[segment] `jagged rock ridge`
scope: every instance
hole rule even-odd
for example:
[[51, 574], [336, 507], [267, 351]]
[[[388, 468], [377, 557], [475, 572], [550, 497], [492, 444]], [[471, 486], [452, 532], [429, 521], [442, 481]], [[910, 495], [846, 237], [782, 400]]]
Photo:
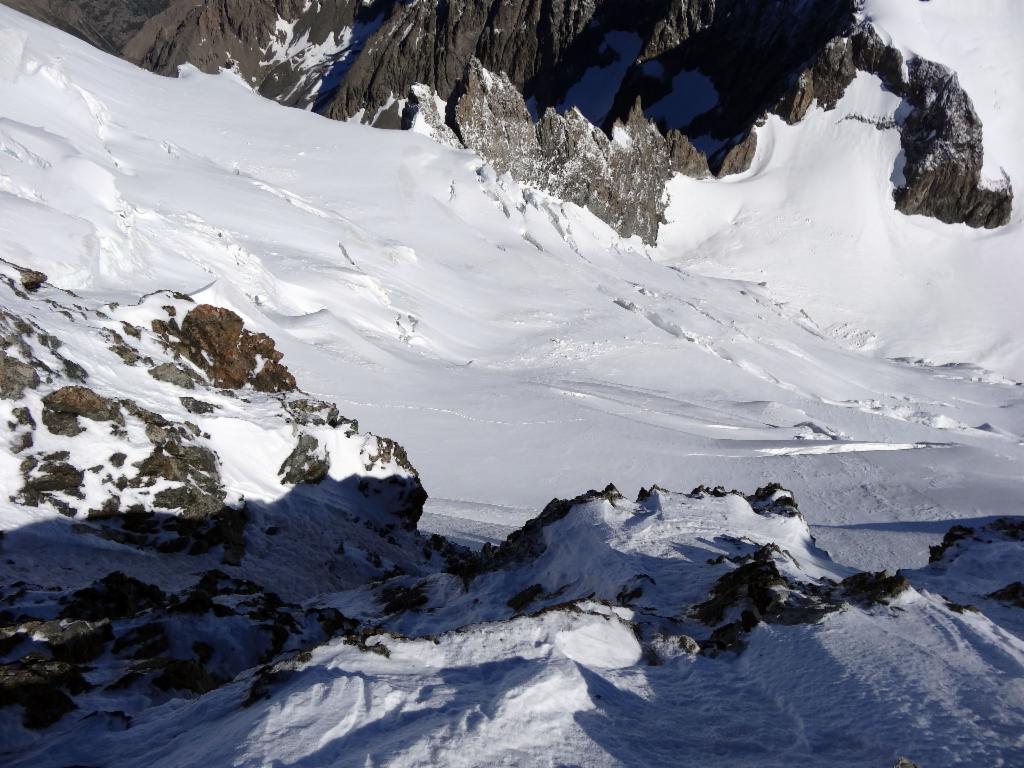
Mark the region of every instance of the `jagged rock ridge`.
[[[904, 75], [902, 56], [857, 19], [858, 4], [849, 0], [767, 5], [736, 0], [662, 0], [637, 6], [624, 0], [546, 4], [535, 1], [460, 0], [442, 3], [267, 0], [182, 0], [145, 7], [151, 18], [123, 47], [125, 57], [161, 74], [173, 74], [186, 61], [207, 72], [230, 66], [263, 94], [289, 105], [314, 108], [333, 119], [358, 118], [384, 128], [411, 127], [421, 111], [431, 133], [445, 143], [460, 142], [518, 180], [590, 209], [621, 234], [655, 242], [665, 208], [664, 183], [675, 172], [695, 177], [731, 175], [748, 169], [756, 152], [756, 126], [770, 110], [793, 122], [800, 120], [812, 103], [831, 110], [858, 70], [875, 74], [910, 106], [900, 125], [904, 167], [894, 197], [899, 211], [977, 227], [996, 227], [1008, 222], [1013, 202], [1009, 180], [992, 189], [981, 184], [982, 126], [953, 73], [931, 61], [913, 60]], [[690, 99], [702, 87], [713, 95], [698, 113], [660, 108], [661, 103]], [[574, 91], [587, 76], [601, 78], [601, 98], [588, 97], [576, 112]], [[47, 19], [45, 6], [19, 3]], [[98, 17], [101, 13], [87, 4], [81, 14]]]

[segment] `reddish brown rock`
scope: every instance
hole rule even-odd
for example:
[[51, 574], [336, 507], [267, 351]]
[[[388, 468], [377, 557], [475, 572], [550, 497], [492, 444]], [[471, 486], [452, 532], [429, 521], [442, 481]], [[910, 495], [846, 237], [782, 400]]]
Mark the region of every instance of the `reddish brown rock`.
[[207, 373], [215, 385], [232, 389], [238, 389], [250, 384], [258, 391], [267, 392], [293, 391], [296, 387], [295, 379], [285, 366], [281, 365], [282, 353], [276, 350], [274, 341], [268, 335], [246, 331], [242, 318], [228, 309], [206, 305], [200, 305], [189, 311], [176, 334], [180, 342], [178, 348], [187, 358]]

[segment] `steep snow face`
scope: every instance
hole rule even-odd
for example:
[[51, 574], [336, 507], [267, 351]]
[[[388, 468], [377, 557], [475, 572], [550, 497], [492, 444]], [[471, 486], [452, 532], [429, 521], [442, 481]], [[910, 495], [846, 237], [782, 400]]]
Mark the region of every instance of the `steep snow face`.
[[678, 178], [671, 189], [673, 221], [656, 250], [620, 238], [586, 212], [496, 176], [470, 154], [440, 147], [421, 136], [339, 124], [262, 101], [230, 74], [209, 77], [187, 69], [179, 80], [157, 79], [4, 9], [2, 67], [0, 256], [45, 271], [56, 284], [97, 300], [134, 303], [143, 292], [170, 288], [239, 313], [251, 328], [274, 337], [302, 386], [408, 448], [432, 493], [426, 524], [477, 542], [498, 540], [550, 498], [614, 480], [631, 491], [648, 482], [682, 488], [707, 481], [747, 488], [777, 479], [798, 492], [821, 543], [842, 561], [873, 568], [921, 563], [948, 520], [1020, 512], [1023, 420], [1021, 378], [1020, 221], [993, 234], [898, 216], [887, 192], [899, 138], [842, 116], [894, 114], [899, 105], [869, 78], [858, 78], [838, 111], [812, 113], [796, 128], [771, 119], [760, 131], [755, 167], [734, 181], [713, 184]]

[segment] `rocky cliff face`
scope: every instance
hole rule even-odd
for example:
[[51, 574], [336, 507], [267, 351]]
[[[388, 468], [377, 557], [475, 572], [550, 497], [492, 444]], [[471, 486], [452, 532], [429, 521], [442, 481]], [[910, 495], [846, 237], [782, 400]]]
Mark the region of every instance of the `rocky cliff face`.
[[[695, 177], [731, 175], [749, 169], [757, 148], [756, 125], [771, 110], [792, 124], [801, 120], [813, 103], [832, 110], [858, 71], [876, 74], [887, 88], [906, 100], [906, 119], [899, 124], [904, 152], [894, 196], [899, 211], [977, 227], [996, 227], [1008, 221], [1013, 203], [1009, 181], [990, 189], [981, 184], [982, 124], [953, 73], [931, 61], [908, 61], [857, 18], [857, 3], [851, 0], [757, 3], [746, 0], [662, 0], [638, 5], [627, 0], [568, 0], [556, 4], [531, 0], [460, 0], [415, 2], [335, 0], [157, 0], [141, 6], [126, 0], [103, 5], [77, 0], [78, 17], [89, 20], [124, 18], [122, 38], [149, 19], [122, 47], [125, 57], [156, 72], [172, 75], [186, 62], [208, 72], [230, 66], [264, 95], [288, 105], [315, 109], [334, 119], [358, 119], [382, 128], [411, 128], [418, 116], [427, 131], [445, 143], [461, 143], [518, 180], [590, 209], [622, 235], [655, 241], [664, 208], [664, 183], [675, 171]], [[48, 3], [14, 0], [46, 19]]]
[[961, 88], [955, 73], [940, 64], [917, 57], [905, 63], [899, 50], [884, 43], [870, 24], [861, 24], [848, 35], [831, 39], [813, 64], [798, 75], [794, 84], [773, 109], [790, 124], [801, 121], [813, 103], [831, 111], [859, 71], [877, 76], [887, 90], [904, 99], [904, 109], [893, 127], [899, 130], [903, 152], [893, 176], [897, 179], [893, 194], [897, 209], [908, 215], [925, 215], [947, 223], [963, 223], [976, 228], [996, 228], [1009, 222], [1014, 194], [1008, 178], [996, 187], [985, 187], [981, 180], [984, 152], [982, 124], [967, 93]]
[[174, 0], [3, 0], [6, 5], [70, 33], [109, 53], [120, 54], [126, 45], [142, 28], [149, 19], [165, 10]]

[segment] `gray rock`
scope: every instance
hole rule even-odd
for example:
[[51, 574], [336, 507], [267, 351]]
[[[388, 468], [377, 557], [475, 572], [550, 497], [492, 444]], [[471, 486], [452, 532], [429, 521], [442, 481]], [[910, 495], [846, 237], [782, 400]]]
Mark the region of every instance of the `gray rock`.
[[296, 446], [283, 463], [278, 472], [284, 483], [295, 485], [304, 483], [315, 484], [323, 481], [326, 477], [330, 467], [330, 457], [326, 450], [320, 448], [318, 440], [314, 437], [306, 433], [301, 433]]
[[733, 146], [725, 152], [718, 171], [716, 175], [721, 178], [731, 175], [742, 173], [749, 170], [756, 152], [757, 142], [757, 135], [752, 129], [743, 141]]
[[116, 54], [120, 53], [127, 42], [140, 31], [146, 21], [169, 5], [172, 0], [3, 0], [6, 5], [72, 34], [107, 52]]
[[11, 356], [0, 349], [0, 398], [16, 400], [22, 397], [26, 389], [33, 389], [38, 387], [40, 383], [40, 377], [34, 367]]
[[903, 171], [905, 183], [893, 190], [897, 209], [906, 214], [926, 215], [947, 223], [964, 223], [972, 227], [995, 228], [1008, 223], [1012, 212], [1013, 191], [1008, 179], [994, 189], [980, 185], [984, 154], [981, 122], [970, 99], [960, 86], [956, 74], [944, 66], [917, 57], [908, 64], [910, 74], [906, 97], [911, 110], [901, 128], [901, 143], [905, 159]]
[[149, 369], [148, 372], [153, 378], [159, 381], [172, 384], [187, 389], [193, 389], [196, 383], [201, 381], [197, 375], [183, 366], [173, 363], [168, 362], [160, 364]]
[[668, 144], [670, 160], [672, 170], [689, 177], [699, 179], [708, 177], [710, 173], [709, 165], [707, 156], [693, 145], [686, 135], [675, 129], [670, 129], [666, 136]]
[[214, 412], [220, 408], [217, 405], [186, 396], [179, 398], [179, 399], [188, 412], [197, 415], [207, 415]]
[[614, 124], [611, 138], [574, 109], [562, 115], [549, 108], [535, 125], [522, 96], [506, 75], [488, 72], [477, 59], [471, 60], [466, 76], [449, 105], [449, 119], [461, 141], [490, 162], [498, 173], [510, 173], [516, 180], [542, 188], [561, 198], [588, 208], [624, 236], [638, 235], [649, 243], [655, 239], [664, 210], [664, 185], [671, 174], [668, 144], [651, 122], [645, 118], [638, 102], [625, 121]]

